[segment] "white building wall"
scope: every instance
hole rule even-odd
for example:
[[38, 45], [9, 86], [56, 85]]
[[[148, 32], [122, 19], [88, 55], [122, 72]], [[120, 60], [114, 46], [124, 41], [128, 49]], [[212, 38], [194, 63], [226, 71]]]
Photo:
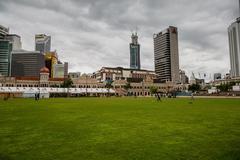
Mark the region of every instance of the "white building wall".
[[128, 78], [130, 77], [131, 71], [127, 70], [124, 70], [122, 71], [123, 77]]

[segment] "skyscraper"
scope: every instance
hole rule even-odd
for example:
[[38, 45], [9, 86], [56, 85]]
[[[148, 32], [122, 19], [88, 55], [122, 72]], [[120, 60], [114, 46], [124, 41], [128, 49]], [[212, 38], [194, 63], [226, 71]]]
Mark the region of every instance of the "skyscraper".
[[13, 50], [17, 51], [15, 50], [21, 50], [22, 48], [21, 37], [19, 35], [13, 34], [9, 34], [5, 37], [7, 38], [5, 39], [10, 41], [11, 44], [12, 42], [12, 50]]
[[53, 74], [52, 78], [64, 78], [64, 64], [60, 63], [62, 64], [54, 64], [53, 67]]
[[230, 58], [231, 72], [230, 70], [231, 77], [236, 77], [240, 76], [240, 17], [236, 19], [236, 21], [231, 24], [228, 28], [229, 47]]
[[0, 39], [4, 39], [5, 38], [8, 33], [9, 35], [9, 28], [3, 27], [5, 26], [0, 25]]
[[163, 82], [170, 81], [171, 81], [175, 83], [179, 83], [180, 78], [179, 75], [179, 62], [178, 43], [178, 31], [176, 27], [170, 26], [170, 27], [161, 32], [157, 34], [154, 34], [153, 38], [154, 40], [154, 53], [155, 71], [159, 80]]
[[29, 51], [21, 50], [19, 51], [13, 51], [12, 54], [11, 73], [13, 77], [39, 77], [40, 71], [40, 69], [44, 67], [45, 66], [44, 59], [44, 55], [42, 54], [38, 51]]
[[68, 62], [64, 62], [64, 78], [68, 78]]
[[11, 55], [12, 49], [12, 43], [10, 43], [10, 41], [6, 39], [7, 34], [8, 36], [9, 30], [9, 29], [4, 27], [0, 25], [0, 75], [9, 76], [11, 75], [10, 70]]
[[12, 44], [7, 40], [1, 40], [0, 38], [0, 75], [9, 76], [11, 75], [10, 69], [11, 65], [10, 67], [11, 58]]
[[132, 39], [132, 43], [130, 43], [130, 68], [132, 69], [136, 69], [140, 70], [141, 69], [140, 60], [140, 44], [138, 42], [138, 37], [137, 33], [134, 34], [133, 32], [131, 37]]
[[51, 36], [48, 36], [44, 34], [38, 34], [36, 35], [35, 36], [35, 49], [36, 51], [40, 51], [42, 53], [50, 52], [51, 48]]

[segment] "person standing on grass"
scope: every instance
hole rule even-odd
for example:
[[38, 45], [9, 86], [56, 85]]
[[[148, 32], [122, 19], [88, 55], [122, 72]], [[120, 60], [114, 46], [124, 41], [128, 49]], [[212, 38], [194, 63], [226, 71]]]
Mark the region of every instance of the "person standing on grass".
[[155, 96], [157, 100], [157, 101], [161, 101], [161, 95], [157, 92], [155, 95]]
[[158, 92], [157, 94], [158, 98], [158, 101], [161, 101], [161, 96]]
[[191, 95], [191, 100], [194, 101], [194, 96], [192, 92]]

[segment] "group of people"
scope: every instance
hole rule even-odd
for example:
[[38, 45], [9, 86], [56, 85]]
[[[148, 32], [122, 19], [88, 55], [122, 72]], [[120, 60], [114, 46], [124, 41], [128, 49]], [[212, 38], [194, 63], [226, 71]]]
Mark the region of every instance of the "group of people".
[[36, 93], [35, 95], [35, 99], [36, 101], [40, 99], [40, 93]]
[[[155, 99], [156, 97], [157, 101], [161, 101], [161, 93], [156, 92], [158, 93], [155, 94]], [[194, 95], [195, 94], [191, 93], [191, 101], [194, 101]], [[176, 98], [176, 95], [173, 97]]]

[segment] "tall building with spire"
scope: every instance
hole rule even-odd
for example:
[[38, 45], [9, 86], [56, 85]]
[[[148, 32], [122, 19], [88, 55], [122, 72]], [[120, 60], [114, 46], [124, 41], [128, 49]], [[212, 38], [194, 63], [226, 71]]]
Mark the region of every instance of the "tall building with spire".
[[140, 44], [138, 42], [138, 36], [136, 31], [135, 35], [133, 32], [131, 37], [132, 41], [130, 44], [130, 68], [132, 69], [136, 69], [140, 70], [141, 69], [140, 58]]
[[[231, 70], [230, 71], [231, 77], [239, 77], [240, 75], [240, 14], [239, 16], [236, 20], [236, 21], [231, 24], [228, 28], [229, 47], [230, 59]], [[239, 4], [240, 6], [240, 1]]]

